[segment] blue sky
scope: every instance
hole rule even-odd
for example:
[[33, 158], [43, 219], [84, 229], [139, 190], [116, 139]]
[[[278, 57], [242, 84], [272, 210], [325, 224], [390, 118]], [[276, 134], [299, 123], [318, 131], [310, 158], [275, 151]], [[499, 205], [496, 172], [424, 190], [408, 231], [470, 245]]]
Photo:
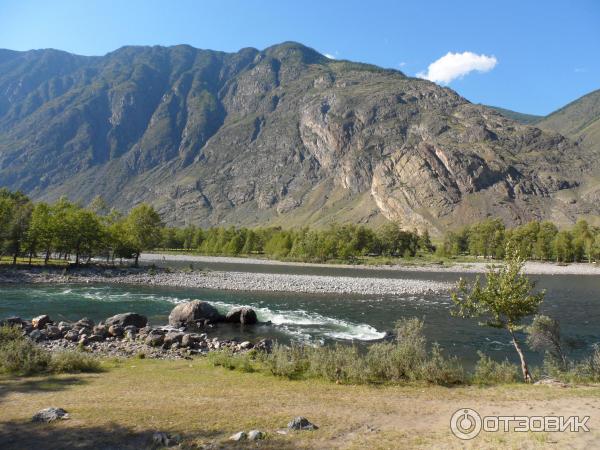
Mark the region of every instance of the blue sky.
[[[410, 75], [427, 74], [429, 65], [452, 51], [460, 56], [446, 58], [436, 65], [433, 72], [451, 87], [473, 102], [495, 105], [529, 113], [546, 114], [590, 91], [600, 88], [600, 0], [547, 1], [382, 1], [378, 0], [310, 1], [224, 0], [220, 1], [164, 0], [70, 0], [35, 1], [31, 0], [0, 0], [0, 48], [23, 50], [38, 48], [55, 48], [86, 55], [100, 55], [124, 45], [171, 45], [185, 43], [196, 47], [230, 51], [250, 46], [262, 49], [275, 43], [291, 40], [298, 41], [337, 58], [354, 60], [399, 69]], [[452, 77], [473, 67], [480, 68], [458, 78]]]

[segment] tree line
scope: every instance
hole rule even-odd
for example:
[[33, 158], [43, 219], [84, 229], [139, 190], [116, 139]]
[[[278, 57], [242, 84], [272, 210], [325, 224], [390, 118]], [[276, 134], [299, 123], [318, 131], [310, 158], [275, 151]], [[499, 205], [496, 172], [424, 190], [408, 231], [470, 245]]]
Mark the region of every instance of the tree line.
[[182, 228], [164, 226], [159, 215], [151, 206], [144, 204], [136, 206], [126, 215], [108, 207], [99, 196], [85, 207], [62, 198], [51, 204], [43, 202], [34, 203], [24, 194], [2, 188], [0, 192], [0, 256], [10, 255], [15, 264], [18, 257], [43, 257], [46, 263], [52, 258], [72, 260], [78, 265], [82, 260], [90, 261], [92, 257], [104, 257], [109, 263], [117, 258], [133, 259], [136, 265], [142, 251], [158, 248], [187, 250], [209, 255], [246, 255], [259, 254], [276, 259], [288, 259], [317, 262], [336, 260], [353, 261], [364, 256], [409, 257], [431, 254], [447, 257], [463, 255], [488, 258], [504, 259], [506, 247], [516, 248], [524, 258], [546, 261], [569, 262], [600, 260], [600, 228], [591, 226], [584, 220], [580, 220], [571, 230], [560, 230], [551, 222], [534, 222], [508, 229], [499, 219], [491, 219], [454, 231], [447, 232], [439, 244], [434, 246], [427, 230], [421, 232], [404, 230], [396, 223], [389, 222], [377, 229], [361, 225], [344, 225], [334, 224], [324, 229], [265, 227], [254, 228], [216, 227], [205, 229], [190, 225]]
[[487, 258], [504, 259], [506, 248], [515, 248], [524, 259], [545, 261], [568, 262], [596, 261], [600, 260], [600, 228], [591, 226], [586, 220], [579, 220], [571, 230], [559, 230], [555, 224], [547, 221], [542, 222], [534, 221], [508, 230], [499, 219], [490, 219], [454, 232], [448, 232], [444, 237], [442, 244], [438, 246], [437, 253], [442, 256], [468, 255]]
[[209, 255], [241, 255], [260, 254], [277, 259], [291, 259], [318, 262], [340, 259], [350, 261], [362, 256], [414, 257], [419, 252], [432, 252], [434, 248], [428, 232], [421, 233], [403, 230], [397, 223], [388, 223], [376, 230], [362, 225], [342, 225], [334, 224], [324, 229], [311, 229], [307, 227], [298, 229], [283, 229], [278, 227], [256, 228], [219, 227], [203, 229], [190, 226], [183, 228], [165, 228], [162, 248], [192, 250]]
[[154, 248], [160, 244], [163, 236], [163, 225], [157, 212], [149, 205], [141, 204], [133, 208], [128, 214], [124, 215], [113, 209], [109, 210], [104, 202], [98, 197], [89, 206], [83, 207], [64, 198], [50, 204], [44, 202], [34, 203], [26, 196], [19, 192], [12, 192], [3, 188], [0, 192], [0, 250], [2, 256], [10, 255], [15, 265], [18, 257], [29, 257], [30, 264], [33, 257], [43, 255], [46, 265], [50, 258], [69, 260], [74, 257], [76, 266], [84, 259], [89, 262], [92, 257], [103, 256], [108, 262], [117, 258], [134, 259], [136, 265], [142, 251]]

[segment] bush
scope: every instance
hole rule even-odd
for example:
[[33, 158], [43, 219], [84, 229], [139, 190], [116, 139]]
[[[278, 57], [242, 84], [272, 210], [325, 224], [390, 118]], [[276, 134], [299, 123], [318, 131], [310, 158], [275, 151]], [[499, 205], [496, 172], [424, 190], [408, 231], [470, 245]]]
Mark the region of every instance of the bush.
[[18, 327], [6, 325], [0, 326], [0, 346], [4, 345], [4, 344], [15, 340], [24, 339], [22, 330]]
[[64, 351], [52, 354], [50, 365], [50, 370], [55, 373], [68, 373], [91, 372], [98, 372], [102, 370], [100, 362], [92, 356], [78, 351]]
[[488, 385], [508, 383], [514, 383], [520, 380], [519, 369], [517, 365], [513, 364], [506, 360], [500, 363], [493, 360], [481, 352], [478, 352], [480, 358], [476, 366], [473, 376], [473, 383], [481, 385]]
[[430, 357], [425, 360], [421, 365], [418, 379], [434, 384], [446, 386], [465, 383], [466, 379], [464, 369], [457, 357], [445, 358], [442, 354], [440, 347], [436, 344], [432, 349]]
[[235, 354], [230, 349], [214, 352], [210, 352], [208, 355], [208, 360], [216, 367], [220, 366], [232, 370], [237, 370], [249, 373], [256, 371], [255, 364], [259, 356], [257, 352], [253, 351]]
[[38, 374], [47, 371], [50, 363], [51, 357], [49, 352], [37, 346], [24, 337], [7, 341], [0, 345], [0, 371], [13, 375], [18, 375], [22, 376]]
[[363, 383], [368, 381], [368, 370], [366, 370], [364, 358], [359, 353], [357, 348], [338, 344], [332, 347], [324, 347], [310, 348], [306, 349], [308, 372], [309, 376], [325, 378], [331, 381], [347, 383]]
[[273, 375], [285, 377], [292, 379], [297, 378], [306, 373], [309, 366], [309, 362], [306, 353], [306, 349], [303, 345], [293, 344], [289, 348], [283, 345], [275, 344], [271, 352], [266, 359], [267, 366]]

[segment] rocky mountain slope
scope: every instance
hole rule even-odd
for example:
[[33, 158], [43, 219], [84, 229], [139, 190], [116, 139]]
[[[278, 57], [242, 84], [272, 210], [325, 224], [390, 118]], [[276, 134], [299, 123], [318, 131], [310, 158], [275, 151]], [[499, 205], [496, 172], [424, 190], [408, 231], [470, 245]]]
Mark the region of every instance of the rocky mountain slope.
[[535, 123], [544, 118], [544, 116], [522, 113], [507, 109], [493, 106], [487, 106], [496, 111], [506, 118], [513, 120], [524, 125], [535, 125]]
[[203, 226], [223, 224], [323, 225], [331, 221], [378, 224], [386, 219], [398, 220], [406, 227], [428, 228], [433, 232], [494, 216], [513, 224], [540, 217], [568, 223], [580, 215], [598, 214], [600, 190], [585, 177], [599, 164], [596, 151], [553, 132], [519, 124], [484, 106], [471, 104], [453, 91], [424, 80], [409, 78], [400, 72], [352, 62], [332, 60], [298, 43], [285, 43], [260, 51], [248, 48], [232, 54], [186, 47], [125, 47], [101, 57], [83, 57], [53, 50], [22, 52], [0, 51], [0, 185], [24, 190], [37, 199], [51, 200], [64, 195], [86, 203], [97, 194], [123, 210], [143, 200], [153, 203], [171, 224], [193, 223]]
[[572, 102], [537, 122], [536, 126], [546, 130], [556, 131], [577, 141], [583, 146], [586, 146], [600, 151], [600, 90], [596, 90]]

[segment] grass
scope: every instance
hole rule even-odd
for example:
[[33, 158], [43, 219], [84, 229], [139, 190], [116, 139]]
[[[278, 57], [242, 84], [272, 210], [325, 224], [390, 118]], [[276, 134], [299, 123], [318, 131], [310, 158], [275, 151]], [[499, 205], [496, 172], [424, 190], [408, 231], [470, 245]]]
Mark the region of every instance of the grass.
[[[50, 259], [46, 265], [44, 258], [32, 258], [31, 263], [31, 267], [66, 267], [69, 265], [69, 261], [53, 259]], [[30, 267], [29, 261], [29, 257], [18, 257], [16, 265], [18, 267]], [[0, 267], [5, 266], [13, 266], [13, 258], [11, 257], [4, 256], [0, 258]]]
[[[582, 447], [600, 438], [597, 409], [600, 405], [600, 387], [583, 387], [566, 389], [518, 384], [493, 387], [445, 387], [413, 385], [377, 387], [360, 385], [342, 385], [314, 379], [296, 381], [273, 377], [262, 373], [246, 373], [213, 366], [205, 357], [189, 361], [136, 360], [106, 361], [102, 364], [107, 371], [101, 374], [59, 375], [28, 378], [0, 377], [0, 441], [3, 449], [44, 447], [49, 448], [145, 448], [153, 430], [182, 434], [185, 448], [215, 443], [223, 448], [248, 448], [248, 444], [238, 446], [228, 443], [227, 437], [241, 430], [260, 429], [268, 433], [267, 439], [257, 444], [256, 448], [286, 449], [291, 448], [463, 448], [464, 443], [453, 437], [448, 428], [448, 420], [456, 409], [469, 406], [483, 414], [527, 415], [562, 414], [592, 415], [589, 434], [553, 433], [550, 440], [535, 433], [487, 433], [468, 443], [471, 448], [503, 448]], [[63, 407], [71, 414], [71, 420], [49, 425], [34, 425], [28, 421], [36, 411], [47, 406]], [[304, 415], [321, 427], [318, 431], [280, 435], [275, 432], [296, 415]]]

